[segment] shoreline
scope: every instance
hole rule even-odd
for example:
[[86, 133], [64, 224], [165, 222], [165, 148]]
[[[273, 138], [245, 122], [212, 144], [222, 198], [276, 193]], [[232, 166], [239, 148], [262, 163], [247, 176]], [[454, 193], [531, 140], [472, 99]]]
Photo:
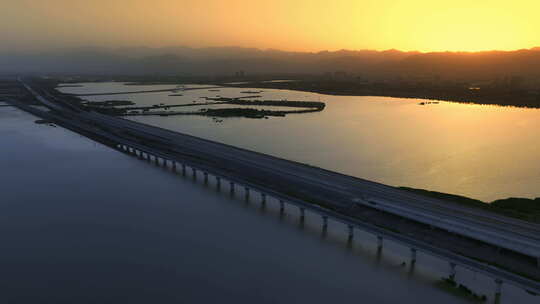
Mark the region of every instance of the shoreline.
[[[364, 96], [419, 99], [460, 103], [464, 104], [493, 105], [497, 106], [540, 109], [540, 90], [535, 91], [512, 87], [488, 87], [481, 89], [473, 89], [463, 85], [449, 85], [411, 84], [403, 85], [399, 83], [365, 83], [350, 81], [333, 81], [309, 78], [302, 78], [291, 81], [274, 82], [258, 79], [246, 79], [234, 83], [231, 79], [212, 80], [207, 78], [193, 78], [175, 77], [172, 79], [159, 81], [153, 80], [144, 81], [140, 79], [135, 82], [128, 78], [114, 80], [120, 82], [125, 82], [127, 86], [132, 85], [167, 85], [192, 84], [251, 89], [276, 89], [315, 93], [334, 96]], [[62, 85], [72, 85], [72, 83], [63, 83]], [[77, 82], [88, 82], [83, 79]], [[121, 92], [125, 95], [130, 92]]]
[[316, 93], [321, 94], [337, 96], [368, 96], [400, 98], [433, 100], [469, 104], [505, 106], [524, 108], [540, 109], [540, 93], [536, 94], [521, 90], [503, 89], [495, 89], [477, 90], [465, 89], [461, 87], [402, 87], [391, 85], [361, 85], [354, 83], [328, 82], [298, 80], [293, 82], [251, 82], [239, 84], [212, 83], [226, 87], [263, 89], [277, 89]]
[[464, 196], [422, 189], [401, 186], [396, 188], [418, 194], [439, 199], [449, 203], [466, 206], [491, 212], [513, 218], [534, 223], [540, 223], [540, 197], [534, 198], [535, 199], [513, 197], [495, 200], [491, 202], [487, 202], [471, 198]]

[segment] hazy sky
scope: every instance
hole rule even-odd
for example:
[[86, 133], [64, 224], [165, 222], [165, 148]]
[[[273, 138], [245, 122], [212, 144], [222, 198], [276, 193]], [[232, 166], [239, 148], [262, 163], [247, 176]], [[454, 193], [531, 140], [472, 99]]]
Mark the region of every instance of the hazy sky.
[[540, 45], [540, 0], [516, 0], [510, 1], [488, 0], [302, 0], [153, 0], [1, 0], [0, 5], [0, 49], [32, 49], [87, 46], [149, 46], [156, 47], [178, 45], [195, 46], [238, 46], [305, 51], [348, 49], [391, 49], [431, 51], [450, 50], [465, 50], [469, 51], [499, 49], [504, 50], [527, 48]]

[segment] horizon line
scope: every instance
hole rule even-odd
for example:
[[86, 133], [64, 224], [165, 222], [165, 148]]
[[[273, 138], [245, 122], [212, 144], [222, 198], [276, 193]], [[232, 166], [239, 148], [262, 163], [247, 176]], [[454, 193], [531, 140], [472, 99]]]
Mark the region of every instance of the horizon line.
[[[66, 50], [89, 49], [97, 49], [114, 50], [135, 48], [158, 50], [162, 49], [183, 48], [196, 50], [209, 49], [231, 49], [235, 48], [240, 49], [246, 49], [255, 50], [263, 52], [269, 52], [273, 51], [277, 52], [292, 53], [317, 54], [328, 52], [328, 53], [347, 52], [376, 52], [380, 53], [387, 52], [414, 53], [418, 54], [445, 53], [464, 53], [473, 54], [478, 53], [501, 52], [531, 51], [536, 50], [540, 51], [540, 46], [536, 46], [528, 48], [523, 48], [507, 50], [496, 49], [471, 51], [459, 50], [443, 50], [431, 51], [409, 50], [401, 50], [396, 48], [384, 49], [371, 49], [367, 48], [359, 49], [349, 49], [345, 48], [337, 49], [323, 49], [318, 51], [298, 50], [290, 50], [274, 48], [264, 48], [233, 45], [209, 46], [191, 46], [179, 45], [157, 46], [143, 46], [139, 45], [125, 46], [118, 46], [114, 47], [108, 46], [98, 46], [86, 45], [84, 46], [79, 46], [55, 48], [28, 50], [24, 50], [25, 53], [40, 52], [50, 52]], [[0, 50], [0, 52], [21, 52], [21, 50]]]

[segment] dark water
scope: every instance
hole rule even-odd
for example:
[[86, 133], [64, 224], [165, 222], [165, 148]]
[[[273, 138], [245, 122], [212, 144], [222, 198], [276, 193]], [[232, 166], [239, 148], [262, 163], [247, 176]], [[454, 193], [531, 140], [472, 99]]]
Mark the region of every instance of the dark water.
[[[296, 210], [289, 208], [286, 218], [279, 218], [276, 201], [270, 200], [266, 210], [261, 210], [255, 194], [250, 204], [216, 191], [212, 184], [207, 187], [109, 149], [63, 129], [34, 124], [31, 116], [10, 108], [2, 108], [0, 112], [0, 186], [2, 197], [0, 201], [0, 299], [2, 303], [331, 303], [464, 303], [467, 302], [436, 287], [437, 279], [446, 274], [447, 266], [444, 262], [419, 253], [417, 268], [401, 267], [401, 263], [407, 259], [409, 249], [387, 242], [382, 257], [376, 257], [374, 237], [358, 231], [352, 250], [346, 248], [345, 241], [345, 228], [331, 221], [328, 235], [324, 239], [320, 232], [320, 219], [308, 213], [305, 227], [299, 225]], [[491, 295], [494, 287], [490, 280], [459, 269], [458, 279], [480, 293]], [[535, 303], [535, 299], [522, 291], [505, 285], [503, 302], [512, 303]], [[237, 198], [244, 197], [240, 190]]]

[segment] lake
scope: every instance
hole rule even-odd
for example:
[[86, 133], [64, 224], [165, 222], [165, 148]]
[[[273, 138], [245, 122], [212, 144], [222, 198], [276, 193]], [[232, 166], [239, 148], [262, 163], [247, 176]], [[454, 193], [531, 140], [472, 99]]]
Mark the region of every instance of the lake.
[[[540, 132], [536, 132], [540, 127], [540, 109], [531, 109], [443, 102], [437, 104], [419, 105], [427, 100], [380, 97], [332, 96], [305, 92], [269, 89], [263, 89], [258, 99], [317, 101], [325, 101], [326, 107], [323, 112], [291, 115], [266, 119], [228, 118], [219, 123], [213, 122], [211, 118], [199, 116], [159, 116], [129, 117], [134, 120], [280, 157], [395, 186], [405, 186], [462, 195], [487, 201], [510, 197], [523, 197], [532, 198], [540, 196], [540, 163], [537, 159], [540, 148]], [[205, 89], [179, 92], [184, 96], [171, 96], [169, 92], [84, 97], [92, 101], [117, 100], [131, 100], [138, 105], [171, 104], [202, 102], [202, 97], [232, 97], [247, 96], [242, 91], [259, 91], [259, 89], [233, 88], [221, 88], [218, 92]], [[166, 85], [129, 86], [115, 82], [102, 83], [83, 83], [81, 87], [61, 87], [62, 92], [80, 94], [168, 89], [176, 86]], [[188, 88], [208, 87], [204, 85], [187, 85]]]
[[[255, 199], [246, 205], [240, 192], [237, 199], [216, 191], [213, 181], [206, 186], [123, 154], [59, 127], [34, 124], [37, 118], [11, 107], [1, 107], [0, 112], [1, 175], [0, 226], [3, 233], [0, 248], [0, 299], [4, 303], [187, 303], [431, 303], [449, 304], [469, 302], [438, 287], [439, 278], [448, 275], [448, 266], [445, 262], [419, 252], [417, 264], [413, 268], [408, 264], [409, 248], [387, 241], [381, 257], [376, 254], [376, 237], [357, 230], [352, 248], [346, 246], [346, 227], [331, 220], [327, 236], [321, 235], [321, 218], [307, 211], [305, 225], [299, 225], [297, 209], [287, 208], [287, 215], [280, 218], [277, 201], [270, 199], [264, 211]], [[494, 281], [458, 267], [457, 280], [477, 292], [492, 297], [494, 290]], [[509, 285], [504, 285], [502, 303], [537, 303], [537, 298]]]

